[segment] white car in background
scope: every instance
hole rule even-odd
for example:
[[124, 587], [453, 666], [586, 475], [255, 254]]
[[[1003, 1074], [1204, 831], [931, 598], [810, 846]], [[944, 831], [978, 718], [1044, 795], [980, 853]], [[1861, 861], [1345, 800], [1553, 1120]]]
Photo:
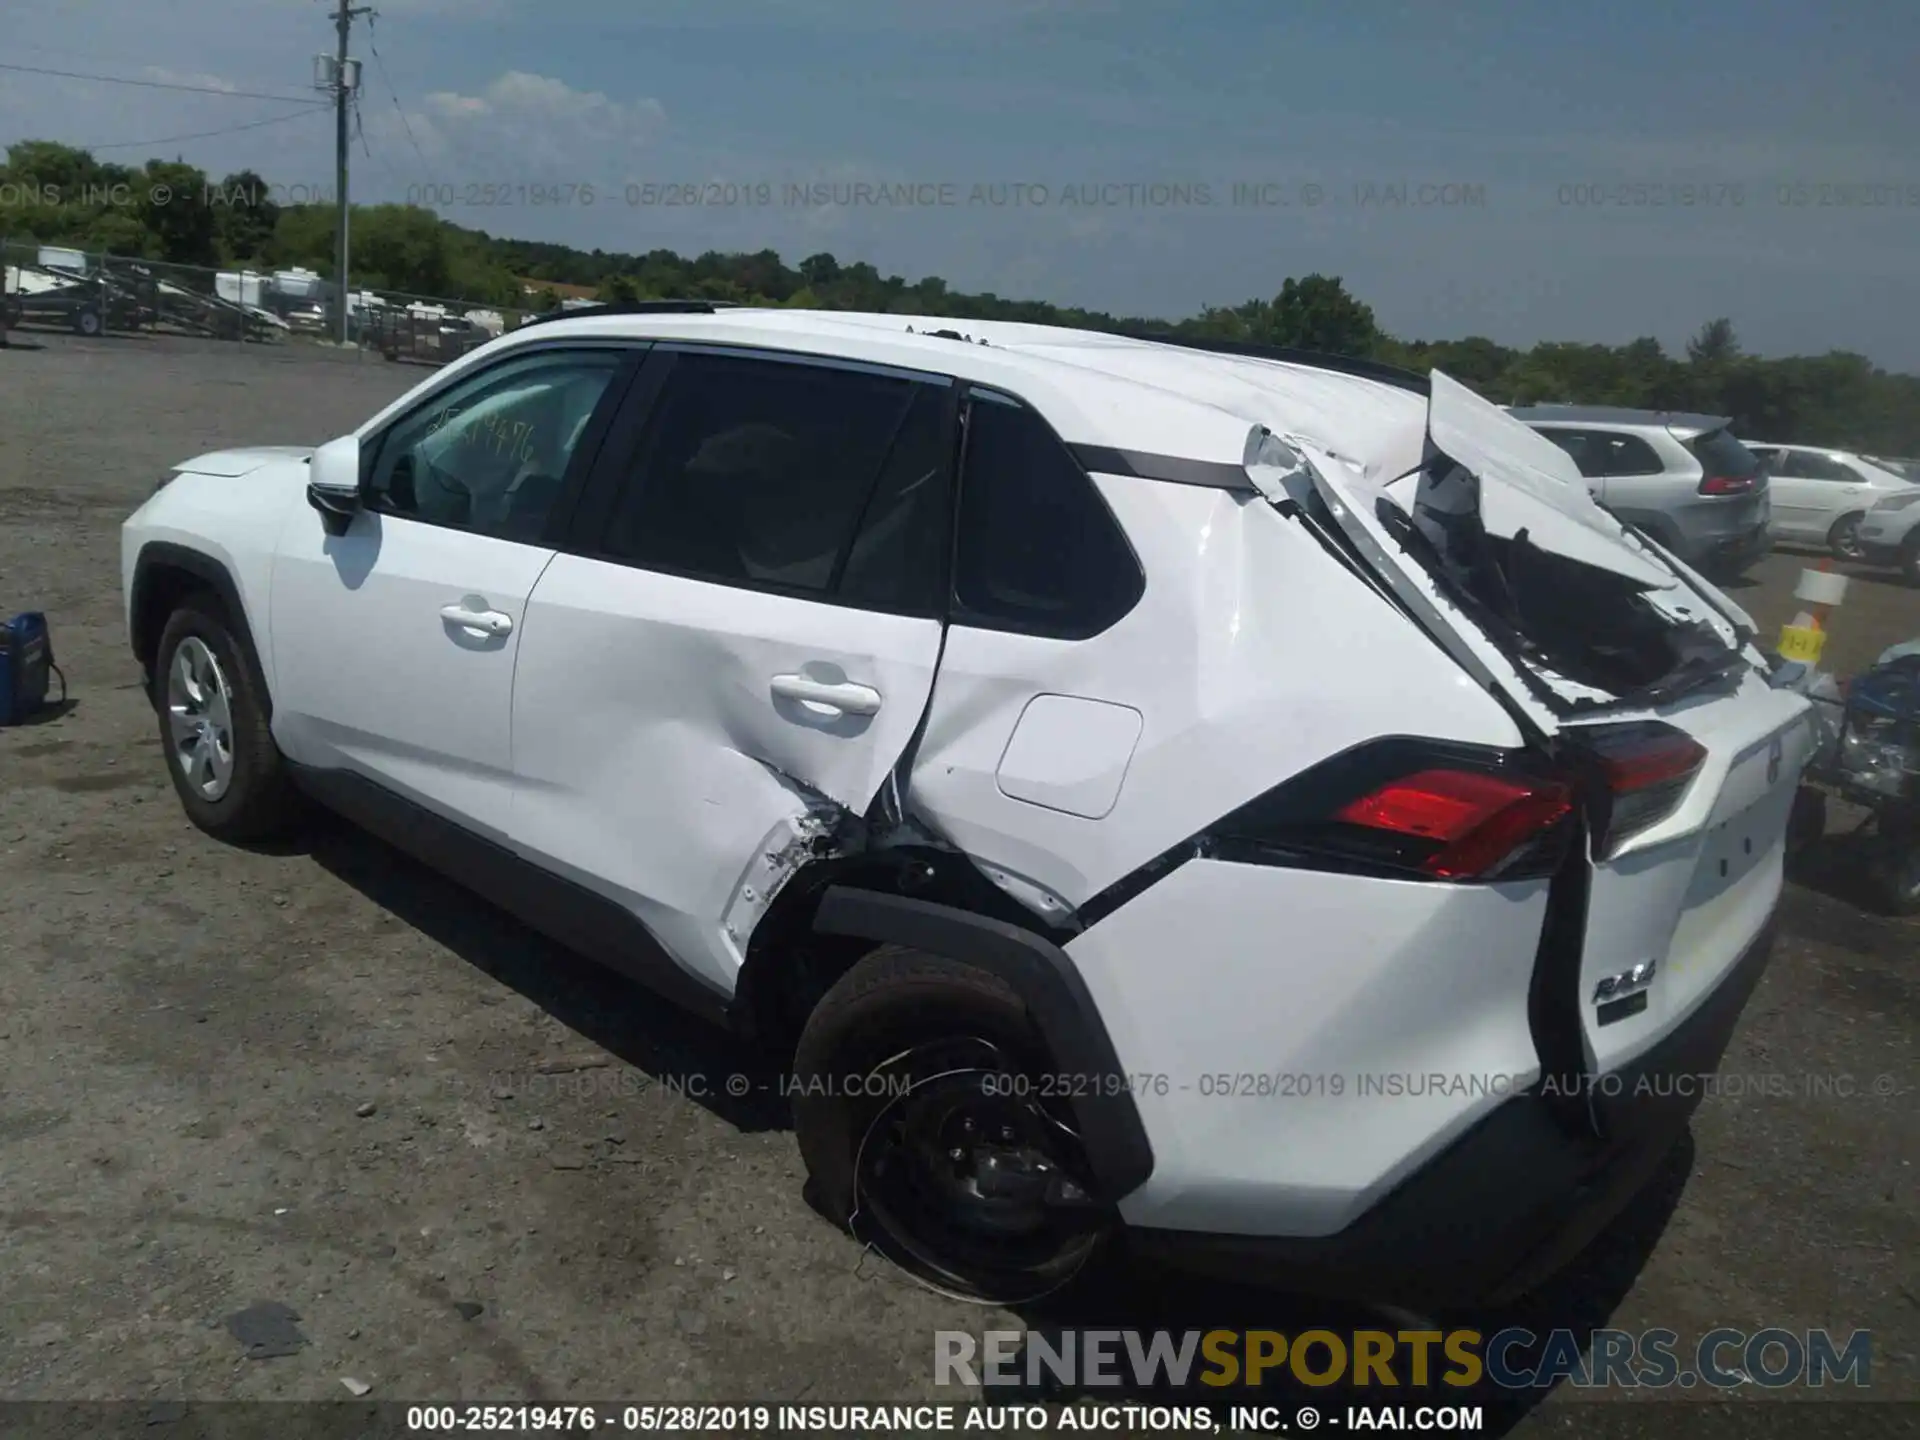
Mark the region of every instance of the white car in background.
[[1883, 498], [1913, 491], [1914, 480], [1857, 453], [1805, 445], [1787, 445], [1742, 441], [1769, 468], [1772, 505], [1770, 532], [1775, 538], [1827, 546], [1838, 559], [1865, 559], [1859, 531], [1864, 517]]
[[1920, 482], [1903, 491], [1883, 496], [1861, 521], [1858, 533], [1863, 557], [1868, 563], [1896, 567], [1910, 583], [1920, 584]]

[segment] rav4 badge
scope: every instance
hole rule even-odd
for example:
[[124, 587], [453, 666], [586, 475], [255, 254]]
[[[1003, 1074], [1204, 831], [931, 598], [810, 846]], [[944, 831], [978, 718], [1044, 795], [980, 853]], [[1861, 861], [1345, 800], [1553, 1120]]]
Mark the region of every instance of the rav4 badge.
[[1597, 1005], [1619, 1000], [1643, 991], [1649, 987], [1656, 969], [1656, 961], [1650, 959], [1637, 964], [1629, 969], [1601, 979], [1596, 985], [1592, 1002]]

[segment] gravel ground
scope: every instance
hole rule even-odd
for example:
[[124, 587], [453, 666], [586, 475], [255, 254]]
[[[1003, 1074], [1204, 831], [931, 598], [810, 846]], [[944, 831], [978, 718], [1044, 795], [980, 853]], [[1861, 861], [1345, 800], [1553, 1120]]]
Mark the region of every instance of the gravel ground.
[[[374, 1399], [965, 1400], [932, 1384], [933, 1331], [1010, 1322], [905, 1283], [805, 1208], [797, 1153], [778, 1104], [762, 1092], [734, 1101], [722, 1082], [748, 1062], [725, 1041], [546, 943], [376, 842], [332, 825], [282, 854], [223, 848], [188, 827], [169, 788], [119, 614], [117, 526], [173, 460], [229, 444], [323, 442], [424, 377], [424, 372], [319, 349], [21, 335], [0, 357], [0, 610], [46, 609], [73, 703], [45, 724], [0, 733], [0, 1398], [343, 1398], [342, 1376], [367, 1383]], [[1479, 1323], [1599, 1324], [1700, 1333], [1717, 1325], [1874, 1331], [1874, 1394], [1920, 1398], [1920, 1231], [1915, 968], [1920, 925], [1872, 917], [1849, 901], [1852, 858], [1837, 842], [1784, 902], [1785, 936], [1725, 1066], [1787, 1092], [1710, 1099], [1666, 1177], [1548, 1293]], [[1047, 1318], [1115, 1325], [1343, 1325], [1331, 1308], [1140, 1272], [1117, 1276]], [[1836, 625], [1833, 656], [1845, 668], [1920, 630], [1920, 593], [1862, 572]], [[223, 1320], [256, 1300], [290, 1305], [306, 1343], [282, 1358], [248, 1359]], [[1769, 629], [1789, 617], [1799, 557], [1773, 556], [1738, 596]], [[1578, 1399], [1561, 1394], [1517, 1421], [1521, 1433], [1562, 1429]]]

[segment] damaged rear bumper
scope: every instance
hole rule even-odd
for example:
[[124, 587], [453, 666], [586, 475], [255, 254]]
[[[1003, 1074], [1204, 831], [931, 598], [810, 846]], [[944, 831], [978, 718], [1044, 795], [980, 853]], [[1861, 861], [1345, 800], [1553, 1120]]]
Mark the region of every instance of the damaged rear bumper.
[[1508, 1100], [1344, 1230], [1324, 1238], [1258, 1237], [1135, 1228], [1128, 1233], [1134, 1253], [1178, 1267], [1283, 1289], [1441, 1309], [1503, 1302], [1526, 1292], [1559, 1271], [1609, 1225], [1650, 1182], [1682, 1136], [1770, 955], [1775, 930], [1771, 920], [1717, 989], [1651, 1051], [1591, 1084], [1596, 1129], [1571, 1134], [1539, 1088]]

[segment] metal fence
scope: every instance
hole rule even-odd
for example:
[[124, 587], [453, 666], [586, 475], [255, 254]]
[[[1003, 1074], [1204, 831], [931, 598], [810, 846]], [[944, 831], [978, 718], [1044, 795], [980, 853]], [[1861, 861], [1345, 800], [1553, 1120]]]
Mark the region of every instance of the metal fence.
[[[222, 270], [97, 253], [35, 242], [0, 241], [0, 326], [23, 329], [59, 329], [86, 336], [132, 333], [186, 334], [244, 343], [338, 343], [340, 296], [332, 282], [309, 270]], [[396, 361], [441, 365], [536, 316], [536, 311], [379, 289], [357, 289], [346, 298], [349, 343]]]

